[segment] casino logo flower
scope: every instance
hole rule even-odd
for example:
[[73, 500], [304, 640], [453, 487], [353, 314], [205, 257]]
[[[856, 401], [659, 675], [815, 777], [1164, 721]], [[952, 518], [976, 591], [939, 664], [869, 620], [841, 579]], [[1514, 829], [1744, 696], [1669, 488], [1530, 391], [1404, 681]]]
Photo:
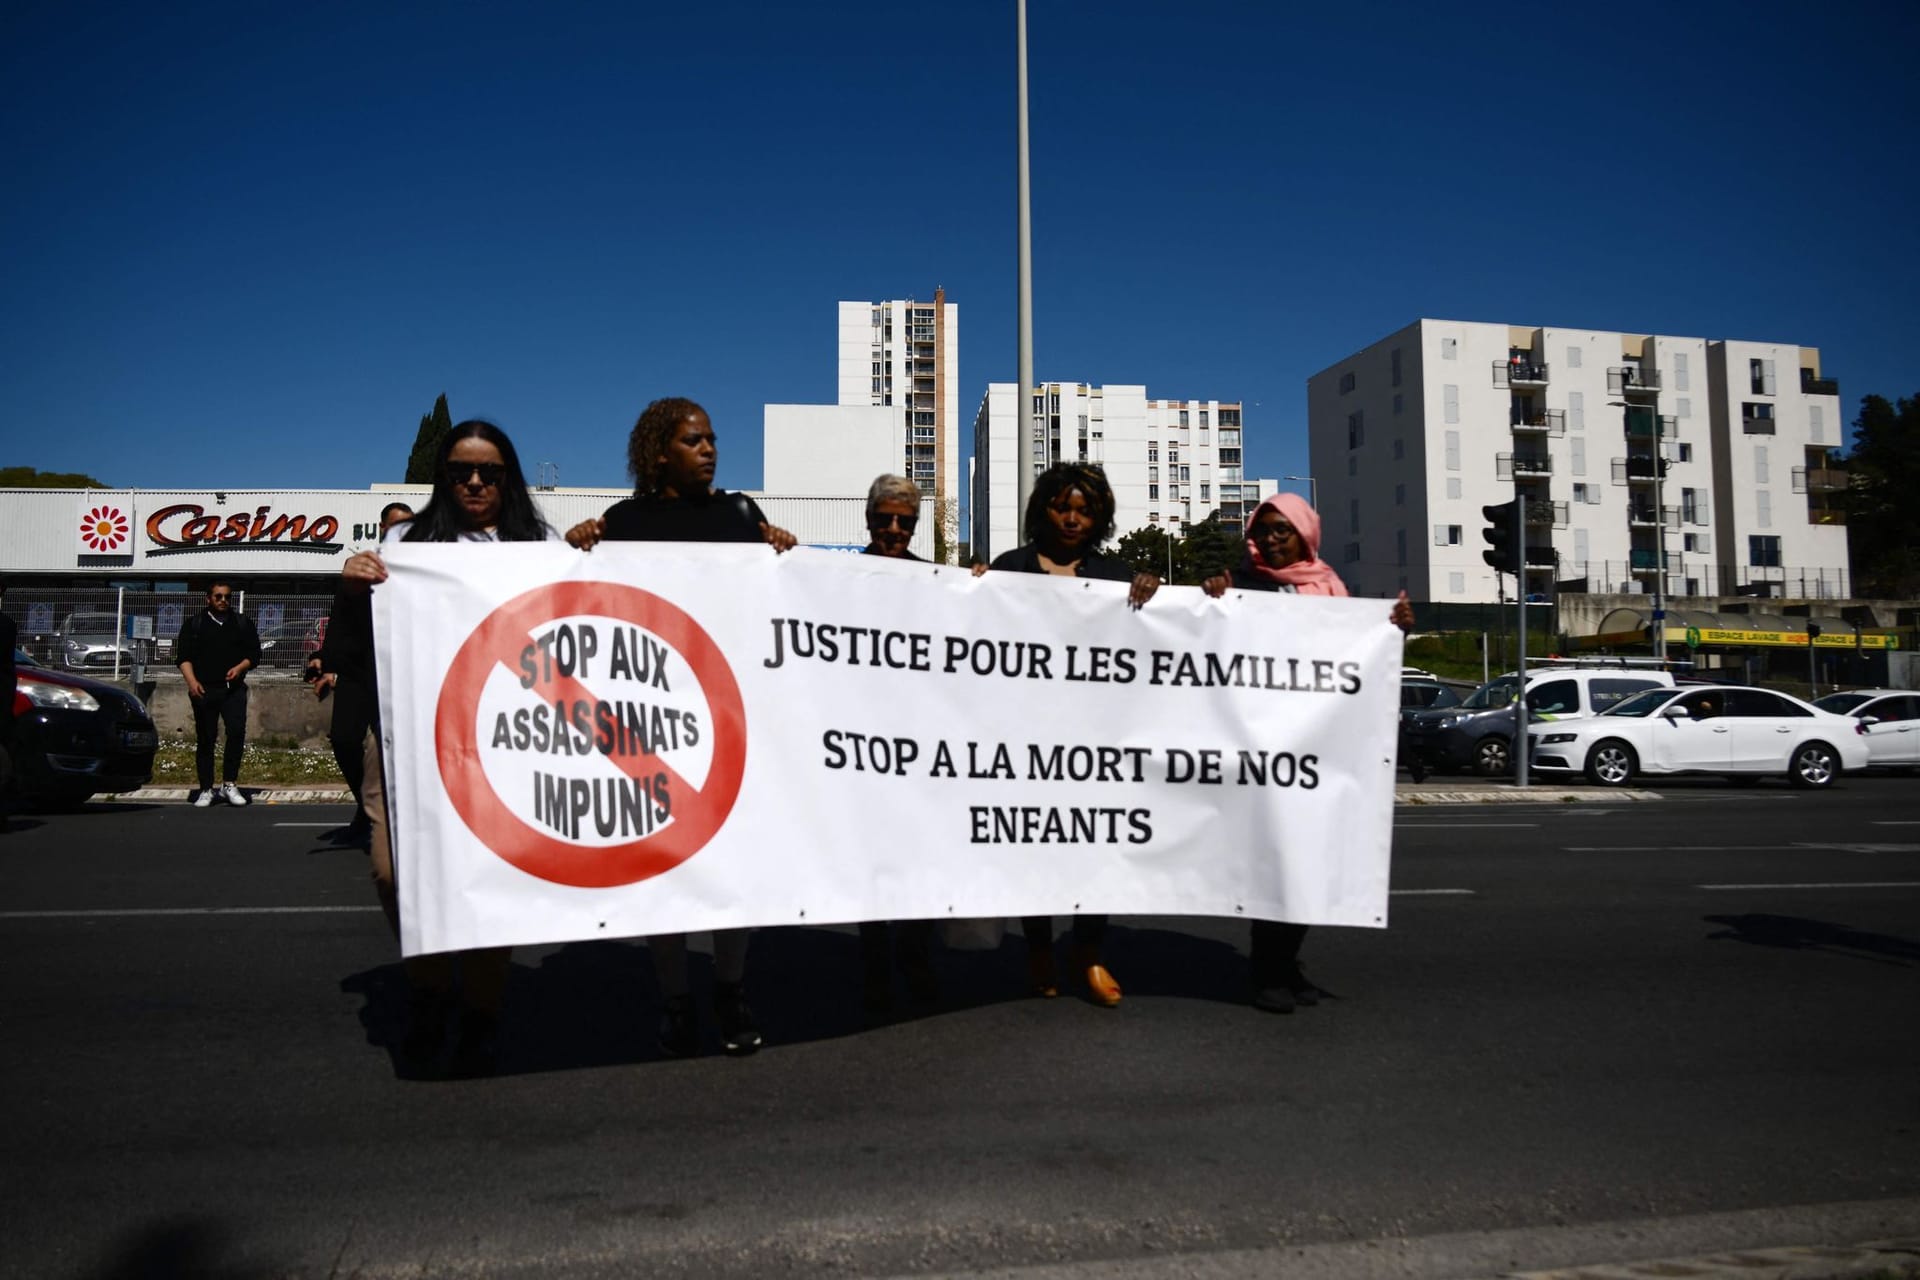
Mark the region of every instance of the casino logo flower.
[[116, 506], [100, 505], [87, 510], [81, 521], [80, 536], [87, 547], [97, 553], [112, 553], [121, 550], [127, 543], [130, 532], [130, 524], [125, 513]]

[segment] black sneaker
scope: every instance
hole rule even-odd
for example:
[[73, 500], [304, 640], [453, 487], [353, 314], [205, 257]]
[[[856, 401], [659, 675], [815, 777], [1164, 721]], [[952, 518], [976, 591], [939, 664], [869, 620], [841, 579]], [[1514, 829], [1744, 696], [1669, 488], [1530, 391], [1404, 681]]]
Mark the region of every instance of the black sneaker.
[[724, 1051], [729, 1054], [742, 1056], [754, 1053], [762, 1044], [762, 1037], [746, 1001], [742, 984], [716, 983], [714, 991], [714, 1005]]
[[673, 1057], [691, 1057], [699, 1052], [699, 1028], [691, 996], [683, 995], [668, 1000], [663, 1011], [659, 1031], [659, 1046], [662, 1052]]
[[1327, 993], [1306, 978], [1300, 967], [1296, 962], [1283, 976], [1282, 980], [1290, 993], [1295, 1004], [1304, 1007], [1316, 1006]]
[[1274, 984], [1255, 987], [1251, 1001], [1255, 1008], [1265, 1012], [1279, 1014], [1290, 1014], [1294, 1012], [1296, 1005], [1295, 995], [1286, 986]]

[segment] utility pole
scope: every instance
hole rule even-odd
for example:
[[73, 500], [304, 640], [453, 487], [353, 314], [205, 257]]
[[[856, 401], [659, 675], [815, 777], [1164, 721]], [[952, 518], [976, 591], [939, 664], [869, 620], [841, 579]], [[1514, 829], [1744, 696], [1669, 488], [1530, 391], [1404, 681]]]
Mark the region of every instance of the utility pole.
[[1516, 666], [1518, 681], [1515, 697], [1515, 739], [1512, 754], [1517, 787], [1524, 788], [1529, 786], [1528, 763], [1527, 708], [1525, 699], [1527, 643], [1527, 611], [1525, 531], [1526, 495], [1516, 484], [1513, 542], [1517, 559], [1518, 660]]
[[1015, 438], [1016, 460], [1016, 510], [1014, 515], [1015, 543], [1021, 542], [1026, 509], [1034, 487], [1034, 433], [1031, 289], [1031, 254], [1026, 0], [1017, 1], [1017, 315], [1018, 379]]

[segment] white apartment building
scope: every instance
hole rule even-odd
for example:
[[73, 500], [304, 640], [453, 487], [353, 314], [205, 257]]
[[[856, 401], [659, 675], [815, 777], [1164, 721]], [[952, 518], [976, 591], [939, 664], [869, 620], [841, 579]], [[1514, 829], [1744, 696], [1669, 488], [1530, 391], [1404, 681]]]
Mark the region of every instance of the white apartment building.
[[1667, 595], [1845, 596], [1850, 586], [1845, 529], [1832, 498], [1846, 479], [1826, 452], [1843, 444], [1838, 386], [1822, 378], [1818, 350], [1792, 345], [1423, 319], [1328, 367], [1308, 380], [1309, 448], [1323, 519], [1323, 554], [1356, 594], [1389, 595], [1400, 589], [1433, 602], [1492, 602], [1513, 590], [1484, 560], [1484, 506], [1527, 497], [1527, 589], [1651, 593], [1664, 541]]
[[841, 301], [838, 305], [838, 404], [845, 406], [887, 406], [893, 408], [905, 436], [894, 470], [913, 479], [931, 499], [946, 557], [954, 557], [960, 537], [961, 474], [958, 305], [945, 300], [944, 288], [936, 288], [932, 303], [904, 300], [872, 302]]
[[[1144, 385], [1036, 384], [1032, 409], [1036, 428], [1031, 464], [1036, 474], [1055, 461], [1074, 460], [1101, 463], [1115, 492], [1117, 536], [1152, 524], [1182, 534], [1191, 523], [1218, 511], [1223, 519], [1237, 522], [1278, 486], [1273, 480], [1243, 480], [1242, 405], [1236, 401], [1148, 399]], [[1017, 509], [1016, 384], [992, 383], [980, 405], [974, 421], [974, 453], [969, 465], [971, 555], [989, 560], [1023, 542]]]

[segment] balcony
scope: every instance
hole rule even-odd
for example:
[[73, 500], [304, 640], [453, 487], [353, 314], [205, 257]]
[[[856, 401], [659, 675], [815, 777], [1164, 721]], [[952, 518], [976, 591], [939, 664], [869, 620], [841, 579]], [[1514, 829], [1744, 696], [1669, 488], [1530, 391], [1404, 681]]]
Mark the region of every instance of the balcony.
[[1497, 388], [1523, 387], [1542, 387], [1548, 384], [1549, 368], [1544, 364], [1534, 364], [1516, 357], [1507, 361], [1494, 362], [1492, 366], [1493, 385]]
[[1530, 497], [1525, 506], [1524, 519], [1526, 527], [1541, 528], [1566, 528], [1569, 522], [1569, 505], [1566, 501], [1535, 500]]
[[1772, 416], [1755, 417], [1742, 415], [1742, 433], [1750, 435], [1757, 434], [1772, 435], [1776, 433], [1775, 420]]
[[[1628, 506], [1628, 521], [1630, 526], [1636, 528], [1654, 528], [1660, 522], [1656, 516], [1654, 506], [1649, 502], [1630, 502]], [[1680, 528], [1680, 509], [1675, 506], [1664, 506], [1664, 524], [1669, 528]]]
[[1816, 376], [1812, 370], [1802, 368], [1800, 372], [1800, 381], [1802, 394], [1839, 396], [1839, 387], [1836, 379], [1823, 379]]
[[1839, 508], [1827, 507], [1810, 507], [1808, 514], [1808, 523], [1814, 525], [1843, 525], [1847, 524], [1845, 511]]
[[[1634, 570], [1653, 570], [1659, 567], [1659, 551], [1652, 549], [1631, 549], [1629, 567]], [[1666, 557], [1668, 572], [1673, 570], [1673, 554], [1669, 552]]]
[[1555, 437], [1564, 435], [1566, 428], [1565, 411], [1537, 411], [1530, 413], [1515, 411], [1511, 417], [1511, 429], [1516, 434]]
[[1612, 478], [1614, 483], [1621, 484], [1633, 481], [1652, 481], [1664, 474], [1664, 465], [1650, 455], [1634, 455], [1626, 458], [1616, 458], [1612, 460]]
[[1655, 369], [1647, 369], [1637, 366], [1617, 366], [1608, 368], [1607, 374], [1609, 394], [1618, 395], [1647, 394], [1657, 394], [1661, 386], [1659, 371]]
[[1500, 479], [1534, 476], [1552, 476], [1551, 456], [1544, 453], [1499, 453], [1496, 458], [1496, 473]]
[[1665, 439], [1675, 439], [1679, 433], [1677, 417], [1669, 415], [1655, 415], [1642, 409], [1630, 409], [1626, 415], [1625, 424], [1626, 438], [1638, 440], [1650, 440], [1654, 437], [1657, 423], [1658, 436]]
[[1792, 471], [1792, 491], [1796, 493], [1828, 493], [1847, 490], [1851, 473], [1842, 468], [1817, 468], [1795, 467]]

